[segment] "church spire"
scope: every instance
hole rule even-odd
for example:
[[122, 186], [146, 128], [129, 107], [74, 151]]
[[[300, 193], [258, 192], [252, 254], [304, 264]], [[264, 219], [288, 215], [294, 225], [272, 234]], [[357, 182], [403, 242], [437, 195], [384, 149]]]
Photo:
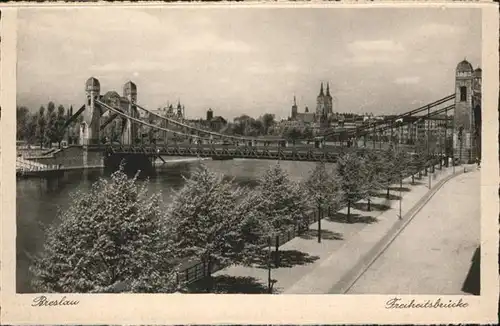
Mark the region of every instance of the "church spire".
[[321, 84], [320, 92], [319, 96], [324, 96], [323, 85], [322, 81]]
[[329, 97], [330, 96], [329, 83], [330, 82], [327, 82], [326, 95], [327, 96]]
[[294, 104], [292, 105], [297, 106], [296, 103], [296, 97], [294, 94]]

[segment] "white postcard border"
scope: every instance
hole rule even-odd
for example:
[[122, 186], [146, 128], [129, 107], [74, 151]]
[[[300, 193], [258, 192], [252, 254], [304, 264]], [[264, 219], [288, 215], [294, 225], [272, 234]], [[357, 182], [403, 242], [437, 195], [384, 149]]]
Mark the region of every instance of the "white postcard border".
[[[2, 7], [1, 33], [2, 37], [0, 67], [1, 71], [0, 98], [3, 109], [1, 123], [1, 185], [2, 245], [1, 268], [2, 273], [1, 294], [1, 319], [3, 324], [159, 324], [297, 324], [399, 323], [429, 324], [440, 323], [495, 323], [499, 287], [497, 258], [498, 254], [498, 194], [499, 176], [498, 153], [498, 55], [498, 6], [473, 3], [458, 6], [483, 7], [483, 50], [482, 54], [483, 78], [483, 129], [483, 158], [481, 174], [481, 243], [482, 269], [481, 296], [449, 296], [423, 295], [397, 296], [406, 301], [413, 299], [420, 301], [441, 299], [445, 301], [461, 299], [469, 304], [467, 308], [443, 309], [385, 309], [385, 303], [395, 296], [387, 295], [228, 295], [201, 294], [197, 295], [177, 294], [164, 295], [116, 294], [66, 294], [46, 294], [55, 299], [79, 300], [77, 306], [31, 307], [34, 294], [15, 294], [15, 267], [16, 263], [15, 244], [15, 191], [16, 187], [15, 170], [16, 46], [16, 8]], [[346, 7], [346, 4], [299, 4], [305, 7]], [[376, 4], [381, 7], [419, 7], [423, 4], [397, 4]], [[257, 7], [276, 6], [261, 4], [230, 5], [236, 7]], [[423, 6], [457, 7], [457, 4], [438, 3]], [[177, 8], [188, 6], [192, 8], [201, 7], [200, 3], [192, 5], [173, 5]], [[348, 6], [363, 7], [370, 6], [358, 4]], [[297, 4], [285, 4], [284, 7], [291, 6], [297, 7]]]

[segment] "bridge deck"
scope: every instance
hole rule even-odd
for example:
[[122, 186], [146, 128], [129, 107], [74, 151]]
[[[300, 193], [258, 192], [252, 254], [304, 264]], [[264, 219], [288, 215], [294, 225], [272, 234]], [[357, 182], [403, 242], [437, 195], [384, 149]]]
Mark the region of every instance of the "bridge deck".
[[311, 146], [282, 147], [250, 146], [229, 146], [209, 144], [199, 145], [182, 145], [160, 146], [131, 146], [109, 145], [96, 145], [88, 148], [91, 150], [108, 152], [110, 154], [140, 154], [150, 156], [169, 156], [192, 157], [198, 157], [202, 158], [207, 157], [224, 159], [239, 158], [273, 160], [314, 161], [336, 162], [340, 154], [365, 150], [379, 151], [380, 149], [363, 148], [353, 147], [344, 147], [326, 146], [322, 148], [311, 148]]

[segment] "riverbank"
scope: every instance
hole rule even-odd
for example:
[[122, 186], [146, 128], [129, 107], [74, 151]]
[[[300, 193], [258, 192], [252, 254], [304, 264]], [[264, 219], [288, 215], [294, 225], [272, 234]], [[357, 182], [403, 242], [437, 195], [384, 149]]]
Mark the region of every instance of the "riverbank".
[[200, 158], [196, 157], [191, 158], [181, 157], [176, 157], [168, 158], [162, 157], [164, 161], [160, 159], [156, 159], [153, 163], [155, 166], [160, 165], [170, 164], [177, 163], [186, 163], [191, 162], [204, 161], [211, 160], [211, 158]]
[[[69, 171], [80, 170], [93, 170], [104, 169], [104, 164], [84, 165], [67, 165], [59, 164], [61, 165], [50, 164], [50, 165], [38, 163], [37, 161], [32, 161], [28, 158], [18, 158], [16, 164], [16, 176], [22, 178], [43, 177], [52, 176]], [[211, 158], [189, 158], [183, 157], [165, 158], [164, 156], [163, 161], [157, 158], [153, 163], [155, 167], [174, 165], [180, 163], [188, 163], [211, 160]]]

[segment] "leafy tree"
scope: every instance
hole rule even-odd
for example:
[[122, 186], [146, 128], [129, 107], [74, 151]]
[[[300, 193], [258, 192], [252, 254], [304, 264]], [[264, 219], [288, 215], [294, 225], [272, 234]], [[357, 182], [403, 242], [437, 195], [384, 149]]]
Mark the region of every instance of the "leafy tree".
[[352, 222], [350, 212], [351, 205], [359, 200], [367, 197], [369, 186], [366, 181], [366, 172], [364, 159], [355, 153], [346, 153], [340, 157], [337, 163], [337, 172], [341, 180], [341, 185], [343, 197], [343, 202], [347, 204], [347, 220], [350, 224]]
[[330, 173], [327, 170], [324, 162], [319, 162], [306, 182], [306, 186], [309, 195], [312, 200], [313, 204], [318, 211], [318, 242], [321, 242], [321, 220], [323, 217], [323, 212], [328, 208], [338, 208], [342, 199], [340, 180]]
[[426, 175], [427, 175], [427, 167], [429, 166], [430, 162], [430, 154], [429, 156], [430, 151], [428, 150], [427, 143], [426, 139], [422, 139], [417, 142], [415, 146], [415, 149], [417, 156], [416, 156], [419, 168], [419, 172], [420, 171], [424, 170]]
[[194, 171], [183, 187], [174, 195], [173, 200], [168, 210], [169, 222], [175, 235], [175, 246], [177, 255], [182, 259], [191, 258], [200, 259], [208, 265], [208, 270], [211, 271], [214, 263], [225, 265], [235, 264], [243, 260], [241, 253], [244, 248], [244, 243], [241, 233], [243, 218], [238, 212], [237, 202], [242, 195], [241, 189], [234, 186], [232, 182], [224, 180], [223, 175], [209, 171], [202, 163], [198, 169]]
[[255, 137], [264, 134], [265, 130], [264, 121], [263, 123], [262, 119], [257, 120], [245, 114], [238, 117], [234, 118], [234, 123], [226, 128], [227, 131], [229, 128], [232, 134]]
[[68, 119], [72, 117], [73, 113], [73, 108], [71, 104], [70, 107], [66, 112], [66, 119]]
[[173, 263], [172, 241], [165, 218], [159, 205], [160, 198], [158, 194], [147, 195], [146, 184], [138, 186], [135, 177], [129, 180], [121, 167], [109, 180], [101, 179], [94, 184], [89, 192], [76, 193], [70, 208], [59, 216], [59, 221], [48, 229], [43, 253], [35, 257], [31, 270], [35, 276], [33, 283], [35, 288], [41, 292], [85, 293], [116, 292], [122, 285], [125, 291], [134, 292], [172, 292], [176, 290], [176, 267]]
[[232, 121], [234, 121], [232, 131], [233, 129], [234, 134], [241, 135], [245, 135], [247, 130], [247, 126], [253, 119], [247, 115], [243, 115], [238, 117], [237, 117]]
[[303, 132], [303, 138], [307, 139], [311, 139], [314, 136], [313, 131], [310, 127], [306, 127]]
[[[302, 189], [298, 183], [290, 181], [288, 174], [282, 169], [278, 163], [270, 167], [260, 178], [256, 189], [260, 194], [261, 201], [257, 208], [260, 216], [264, 217], [271, 233], [277, 234], [288, 230], [292, 227], [298, 227], [307, 221], [307, 212], [308, 208], [307, 201], [307, 197], [303, 195]], [[278, 245], [276, 245], [276, 253], [279, 251]], [[275, 260], [278, 261], [278, 253]]]
[[262, 244], [265, 243], [270, 235], [270, 229], [271, 227], [263, 214], [263, 210], [259, 209], [262, 202], [261, 192], [253, 189], [242, 190], [245, 194], [237, 204], [235, 215], [242, 217], [240, 230], [241, 234], [241, 240], [239, 248], [237, 250], [240, 254], [239, 264], [250, 265], [257, 259], [263, 256], [263, 248]]
[[28, 143], [29, 144], [33, 144], [37, 142], [37, 132], [38, 118], [38, 114], [34, 114], [30, 115], [30, 118], [28, 119], [26, 133], [26, 139]]
[[273, 114], [265, 113], [261, 118], [263, 129], [264, 134], [268, 134], [269, 133], [269, 129], [276, 124], [275, 117], [275, 115]]
[[55, 112], [55, 105], [53, 102], [49, 102], [48, 105], [46, 113], [46, 121], [45, 138], [45, 142], [48, 143], [50, 148], [52, 147], [52, 143], [57, 140], [56, 139], [57, 135], [56, 124], [57, 116]]
[[59, 105], [57, 111], [57, 116], [55, 121], [54, 130], [54, 140], [58, 142], [58, 148], [61, 148], [61, 143], [63, 139], [66, 132], [67, 131], [62, 129], [66, 121], [65, 113], [65, 109], [63, 105]]
[[35, 137], [40, 144], [40, 148], [43, 148], [43, 145], [45, 140], [45, 136], [46, 128], [47, 124], [45, 116], [45, 109], [42, 105], [38, 111], [37, 120], [37, 124]]
[[250, 136], [256, 137], [265, 133], [263, 122], [260, 120], [258, 120], [252, 119], [249, 124], [247, 124], [245, 131], [245, 135]]
[[31, 116], [28, 108], [23, 106], [16, 108], [16, 125], [17, 123], [16, 129], [17, 133], [16, 138], [18, 140], [25, 140], [29, 137], [28, 132], [28, 126]]
[[404, 150], [400, 150], [396, 152], [395, 158], [394, 171], [395, 175], [399, 178], [399, 181], [411, 174], [412, 168], [411, 170], [412, 159], [410, 155], [405, 151]]
[[301, 138], [302, 138], [302, 133], [299, 129], [295, 128], [289, 128], [285, 130], [284, 137], [290, 140], [294, 143], [295, 143], [295, 141]]
[[259, 180], [256, 190], [260, 192], [262, 201], [261, 205], [259, 205], [259, 209], [264, 213], [272, 231], [273, 232], [279, 232], [287, 230], [291, 226], [296, 226], [304, 217], [307, 207], [306, 203], [307, 199], [301, 194], [301, 189], [299, 184], [290, 180], [288, 175], [281, 167], [278, 163], [269, 168], [262, 176]]
[[390, 185], [396, 182], [399, 182], [399, 176], [396, 170], [396, 152], [393, 144], [390, 144], [387, 149], [382, 152], [384, 171], [383, 175], [384, 177], [382, 184], [384, 185], [387, 190], [386, 195], [388, 199], [390, 195]]
[[386, 178], [385, 175], [386, 171], [384, 161], [380, 153], [376, 151], [370, 150], [366, 151], [364, 159], [365, 165], [365, 180], [368, 189], [366, 195], [367, 193], [368, 210], [371, 210], [371, 197], [377, 193], [377, 191], [383, 188], [386, 182]]

